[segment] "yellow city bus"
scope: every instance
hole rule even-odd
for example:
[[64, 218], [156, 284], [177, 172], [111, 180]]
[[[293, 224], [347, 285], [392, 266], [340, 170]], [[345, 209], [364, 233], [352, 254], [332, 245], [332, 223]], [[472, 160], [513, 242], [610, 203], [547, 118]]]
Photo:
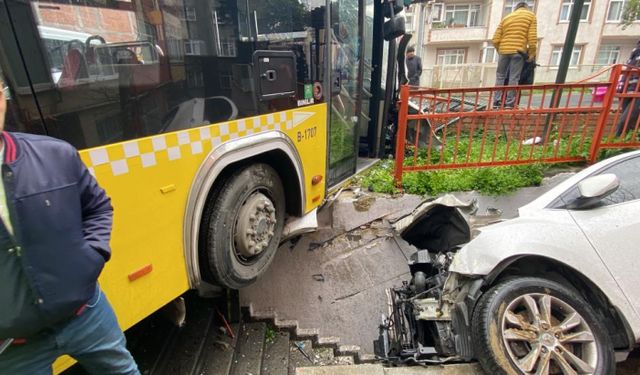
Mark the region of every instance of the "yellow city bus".
[[[355, 173], [359, 155], [376, 156], [380, 151], [381, 138], [378, 96], [369, 101], [371, 89], [380, 91], [382, 52], [374, 65], [374, 11], [379, 13], [380, 3], [369, 0], [0, 0], [0, 72], [4, 76], [8, 99], [7, 130], [44, 134], [68, 141], [80, 150], [81, 158], [111, 198], [115, 210], [112, 240], [113, 256], [99, 279], [125, 330], [192, 288], [205, 291], [213, 285], [238, 289], [256, 280], [266, 269], [283, 239], [317, 227], [316, 210], [324, 201], [327, 189]], [[54, 367], [58, 373], [73, 362], [63, 357]]]

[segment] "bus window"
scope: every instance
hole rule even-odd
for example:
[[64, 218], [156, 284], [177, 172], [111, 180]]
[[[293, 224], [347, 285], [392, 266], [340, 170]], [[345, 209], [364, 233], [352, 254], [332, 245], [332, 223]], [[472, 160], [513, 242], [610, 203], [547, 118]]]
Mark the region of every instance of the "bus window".
[[[321, 35], [311, 25], [312, 9], [296, 0], [285, 0], [276, 4], [260, 0], [167, 0], [111, 1], [84, 0], [71, 3], [62, 0], [22, 1], [8, 0], [19, 42], [32, 48], [23, 49], [28, 70], [33, 70], [31, 86], [37, 98], [38, 108], [25, 108], [32, 117], [43, 115], [47, 132], [51, 135], [68, 141], [80, 149], [249, 116], [274, 112], [316, 103], [323, 99], [308, 96], [314, 83], [323, 81], [322, 59], [315, 56], [319, 49], [315, 39]], [[296, 83], [292, 94], [262, 101], [256, 94], [256, 81], [253, 58], [254, 52], [266, 50], [285, 51], [295, 56], [295, 72], [290, 73]]]
[[19, 49], [12, 31], [8, 16], [5, 10], [4, 5], [0, 9], [0, 81], [2, 85], [3, 94], [7, 101], [5, 121], [5, 129], [10, 131], [25, 132], [44, 134], [44, 130], [41, 118], [37, 109], [37, 105], [34, 99], [32, 90], [29, 86], [28, 79], [19, 51]]
[[[10, 81], [5, 78], [1, 68], [0, 70], [0, 89], [6, 101], [6, 111], [4, 121], [4, 129], [9, 131], [20, 132], [27, 132], [43, 134], [44, 132], [41, 126], [41, 122], [39, 118], [31, 119], [21, 117], [21, 114], [18, 107], [18, 100], [20, 100], [20, 96], [14, 95], [10, 85]], [[30, 98], [28, 96], [26, 100], [27, 102]], [[24, 100], [23, 104], [27, 104]]]

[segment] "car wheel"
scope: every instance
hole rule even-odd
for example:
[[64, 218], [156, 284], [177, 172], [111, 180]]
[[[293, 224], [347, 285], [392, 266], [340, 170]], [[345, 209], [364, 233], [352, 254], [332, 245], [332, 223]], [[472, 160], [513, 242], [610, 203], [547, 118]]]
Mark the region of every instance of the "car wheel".
[[202, 271], [206, 279], [208, 275], [213, 282], [229, 288], [236, 289], [249, 285], [265, 272], [275, 256], [282, 234], [285, 210], [284, 190], [278, 173], [268, 164], [253, 164], [233, 174], [217, 189], [210, 196], [204, 210], [201, 231], [201, 255], [207, 259], [200, 264], [207, 269]]
[[482, 296], [474, 311], [472, 322], [472, 338], [477, 357], [487, 374], [589, 374], [602, 375], [615, 373], [615, 365], [611, 341], [605, 329], [597, 318], [593, 309], [574, 291], [558, 283], [540, 278], [523, 277], [504, 281], [492, 288]]

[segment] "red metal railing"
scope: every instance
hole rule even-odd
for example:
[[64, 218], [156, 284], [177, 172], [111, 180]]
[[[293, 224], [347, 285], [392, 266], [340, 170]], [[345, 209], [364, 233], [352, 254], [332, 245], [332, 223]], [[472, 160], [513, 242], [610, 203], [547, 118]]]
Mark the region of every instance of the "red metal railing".
[[[640, 121], [640, 93], [637, 82], [640, 72], [639, 68], [615, 65], [610, 70], [608, 81], [602, 82], [583, 82], [579, 83], [497, 87], [489, 88], [413, 89], [407, 86], [401, 88], [396, 150], [395, 181], [400, 186], [403, 172], [411, 171], [539, 163], [552, 163], [585, 161], [594, 162], [602, 149], [640, 147], [638, 136]], [[509, 107], [507, 98], [510, 91], [515, 99], [513, 108]]]

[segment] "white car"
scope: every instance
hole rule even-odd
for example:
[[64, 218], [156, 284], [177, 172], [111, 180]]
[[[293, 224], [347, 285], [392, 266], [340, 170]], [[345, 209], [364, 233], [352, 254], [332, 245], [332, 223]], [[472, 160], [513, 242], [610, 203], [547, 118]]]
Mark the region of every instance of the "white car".
[[615, 374], [615, 361], [623, 360], [640, 339], [640, 150], [610, 158], [581, 171], [519, 210], [518, 218], [483, 227], [477, 237], [465, 244], [471, 236], [467, 218], [446, 205], [431, 209], [431, 225], [422, 225], [421, 232], [407, 229], [401, 237], [423, 250], [417, 252], [409, 263], [413, 277], [411, 283], [392, 290], [392, 311], [383, 328], [384, 357], [390, 360], [434, 362], [478, 360], [487, 374]]

